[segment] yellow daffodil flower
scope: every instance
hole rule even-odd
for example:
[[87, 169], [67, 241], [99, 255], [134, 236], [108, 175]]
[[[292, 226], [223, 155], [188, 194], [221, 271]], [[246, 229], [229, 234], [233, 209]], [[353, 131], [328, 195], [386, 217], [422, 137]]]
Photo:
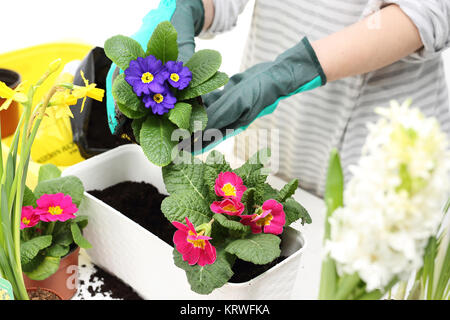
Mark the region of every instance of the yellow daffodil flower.
[[24, 103], [28, 100], [26, 95], [22, 92], [23, 88], [22, 83], [15, 89], [12, 89], [8, 87], [5, 83], [0, 81], [0, 98], [6, 99], [6, 101], [1, 105], [0, 106], [0, 111], [8, 109], [12, 102], [13, 101], [19, 102], [20, 103]]
[[91, 98], [98, 101], [103, 101], [104, 94], [104, 90], [99, 88], [96, 88], [96, 83], [90, 84], [89, 85], [89, 81], [85, 78], [84, 73], [85, 72], [81, 71], [81, 75], [85, 84], [85, 87], [75, 86], [74, 87], [72, 94], [78, 99], [84, 98], [83, 99], [83, 100], [81, 108], [81, 112], [83, 111], [84, 107], [87, 97]]
[[46, 110], [46, 115], [52, 118], [58, 119], [66, 117], [70, 117], [73, 118], [73, 114], [71, 110], [70, 111], [70, 106], [77, 104], [77, 99], [74, 95], [70, 93], [70, 90], [65, 90], [63, 91], [59, 91], [55, 93], [50, 101], [50, 105]]

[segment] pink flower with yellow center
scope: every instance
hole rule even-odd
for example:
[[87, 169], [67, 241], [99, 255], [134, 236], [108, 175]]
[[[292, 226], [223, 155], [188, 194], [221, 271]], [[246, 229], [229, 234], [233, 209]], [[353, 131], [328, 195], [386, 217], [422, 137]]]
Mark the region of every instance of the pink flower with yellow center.
[[173, 239], [177, 250], [182, 256], [184, 261], [187, 261], [191, 265], [196, 265], [203, 266], [214, 263], [216, 259], [216, 248], [211, 245], [210, 241], [212, 238], [204, 235], [204, 231], [197, 232], [194, 226], [186, 216], [186, 225], [175, 221], [171, 223], [178, 229], [175, 233]]
[[243, 185], [243, 180], [239, 176], [232, 172], [221, 172], [215, 182], [215, 189], [216, 195], [221, 196], [226, 198], [230, 198], [235, 197], [239, 202], [241, 199], [243, 194], [247, 189], [245, 185]]
[[63, 222], [72, 219], [76, 218], [75, 214], [78, 210], [77, 206], [72, 202], [71, 196], [60, 193], [51, 195], [46, 194], [40, 197], [37, 201], [37, 207], [36, 211], [40, 216], [41, 221], [48, 222], [60, 221]]
[[252, 215], [241, 216], [241, 224], [247, 225], [251, 227], [253, 233], [257, 234], [262, 232], [277, 235], [281, 234], [286, 223], [286, 219], [284, 210], [283, 205], [276, 201], [272, 199], [265, 202], [261, 208], [257, 209], [256, 213]]
[[232, 216], [238, 216], [242, 214], [244, 212], [245, 208], [244, 204], [243, 204], [235, 198], [227, 198], [226, 200], [213, 202], [210, 207], [211, 211], [215, 213], [222, 214], [226, 214]]
[[30, 228], [36, 226], [40, 221], [40, 217], [32, 206], [27, 206], [22, 208], [20, 229]]

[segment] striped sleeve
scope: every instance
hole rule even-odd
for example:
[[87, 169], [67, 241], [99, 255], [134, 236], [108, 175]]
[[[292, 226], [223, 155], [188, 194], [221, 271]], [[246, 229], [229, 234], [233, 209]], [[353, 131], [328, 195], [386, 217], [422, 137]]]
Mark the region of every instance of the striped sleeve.
[[408, 60], [422, 61], [436, 58], [439, 55], [446, 49], [450, 47], [450, 0], [428, 0], [424, 1], [412, 0], [369, 0], [369, 6], [370, 10], [367, 13], [373, 12], [389, 4], [397, 4], [410, 18], [414, 23], [418, 29], [424, 46], [422, 50], [408, 57]]
[[239, 15], [244, 9], [249, 0], [214, 0], [215, 12], [215, 16], [211, 26], [207, 33], [214, 35], [221, 33], [229, 30], [233, 28], [236, 24]]

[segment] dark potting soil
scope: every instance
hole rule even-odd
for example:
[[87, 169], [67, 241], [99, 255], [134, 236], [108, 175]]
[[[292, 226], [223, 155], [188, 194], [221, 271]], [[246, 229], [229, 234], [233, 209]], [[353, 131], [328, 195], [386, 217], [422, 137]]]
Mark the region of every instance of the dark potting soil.
[[87, 140], [89, 148], [107, 149], [111, 149], [119, 146], [132, 143], [130, 141], [119, 136], [113, 135], [110, 130], [108, 124], [107, 115], [104, 103], [93, 101], [92, 108], [91, 107], [87, 135]]
[[[158, 189], [152, 185], [144, 182], [139, 183], [127, 181], [110, 187], [104, 190], [96, 190], [87, 192], [106, 203], [157, 236], [166, 243], [173, 247], [173, 234], [177, 229], [171, 224], [166, 219], [160, 208], [162, 202], [166, 196], [159, 193]], [[279, 257], [271, 263], [264, 265], [257, 265], [237, 259], [233, 267], [234, 276], [230, 280], [231, 283], [241, 283], [246, 282], [262, 274], [287, 258], [288, 257]]]
[[38, 288], [35, 290], [30, 290], [28, 291], [28, 295], [30, 300], [61, 300], [61, 298], [54, 293], [47, 290], [41, 289], [42, 288]]

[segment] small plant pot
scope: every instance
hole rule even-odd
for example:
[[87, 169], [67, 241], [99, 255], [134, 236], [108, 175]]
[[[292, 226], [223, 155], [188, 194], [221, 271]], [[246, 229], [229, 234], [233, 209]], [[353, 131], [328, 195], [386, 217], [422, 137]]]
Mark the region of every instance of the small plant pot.
[[24, 279], [27, 290], [30, 288], [42, 288], [57, 293], [57, 295], [61, 297], [61, 300], [69, 300], [76, 294], [78, 287], [78, 260], [80, 249], [78, 246], [77, 248], [71, 251], [68, 255], [61, 259], [59, 268], [57, 272], [45, 280], [33, 280], [24, 274]]
[[[19, 106], [17, 102], [13, 101], [8, 109], [0, 111], [1, 129], [1, 137], [3, 138], [12, 135], [15, 131], [17, 127], [19, 120]], [[17, 88], [21, 81], [21, 76], [16, 72], [11, 70], [5, 69], [0, 69], [0, 81], [4, 82], [9, 88], [13, 89]], [[5, 99], [0, 99], [0, 106], [7, 100]]]
[[[197, 294], [191, 290], [184, 271], [175, 266], [173, 259], [173, 248], [155, 235], [98, 199], [87, 193], [80, 209], [80, 214], [89, 216], [89, 224], [83, 233], [94, 247], [87, 251], [93, 262], [123, 280], [145, 299], [253, 299], [289, 299], [291, 295], [299, 268], [300, 260], [306, 244], [300, 232], [288, 227], [284, 234], [282, 254], [288, 258], [254, 279], [244, 283], [229, 283], [206, 296]], [[82, 180], [86, 190], [101, 190], [125, 181], [146, 182], [155, 186], [160, 193], [167, 194], [164, 185], [161, 168], [155, 166], [149, 162], [139, 146], [130, 145], [119, 147], [78, 164], [64, 171], [63, 175], [74, 175]], [[272, 182], [278, 179], [274, 177], [270, 177]], [[281, 180], [277, 186], [284, 184]]]
[[50, 289], [38, 287], [29, 287], [31, 288], [27, 288], [27, 293], [28, 291], [29, 296], [38, 291], [43, 291], [51, 294], [49, 295], [43, 295], [40, 299], [38, 294], [36, 298], [31, 298], [30, 296], [30, 300], [63, 300], [61, 296], [56, 292]]

